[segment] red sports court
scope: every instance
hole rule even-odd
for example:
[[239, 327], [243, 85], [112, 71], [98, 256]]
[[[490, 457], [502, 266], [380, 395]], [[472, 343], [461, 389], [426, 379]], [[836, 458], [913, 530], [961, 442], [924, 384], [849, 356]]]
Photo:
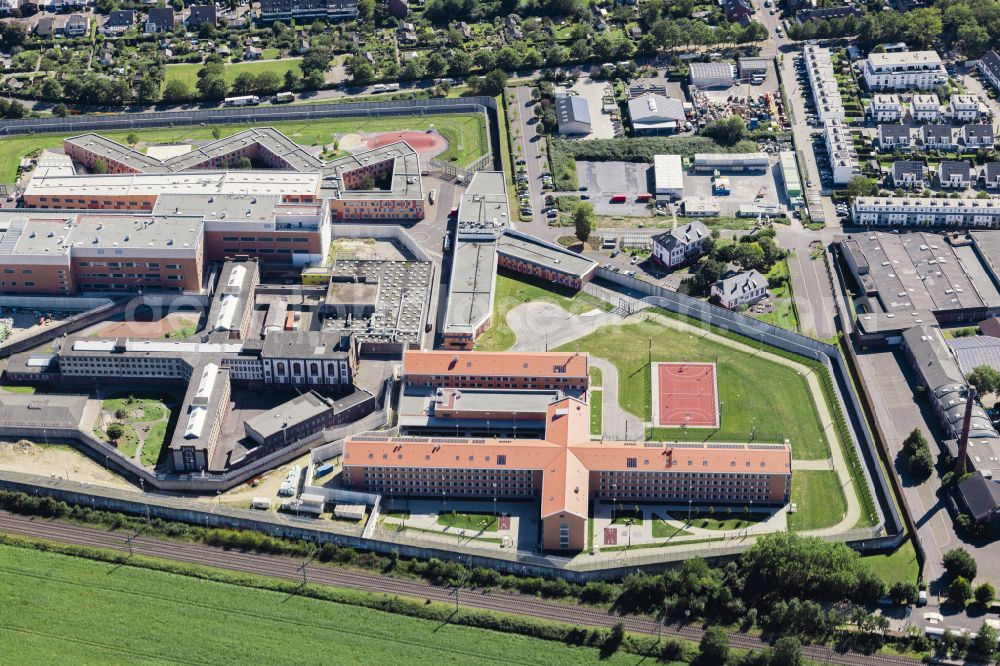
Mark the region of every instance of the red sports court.
[[653, 412], [653, 422], [655, 427], [674, 427], [719, 428], [718, 389], [715, 363], [660, 362], [653, 364], [652, 370]]

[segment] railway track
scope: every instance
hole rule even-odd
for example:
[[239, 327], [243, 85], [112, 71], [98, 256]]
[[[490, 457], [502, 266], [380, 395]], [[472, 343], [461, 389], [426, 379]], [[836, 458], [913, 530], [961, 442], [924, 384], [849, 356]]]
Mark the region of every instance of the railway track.
[[[182, 541], [167, 541], [140, 536], [129, 539], [128, 535], [56, 521], [27, 517], [0, 511], [0, 532], [76, 545], [127, 552], [148, 556], [244, 573], [290, 580], [303, 580], [303, 561], [286, 557], [228, 550]], [[467, 607], [523, 615], [542, 619], [595, 627], [610, 627], [621, 621], [630, 632], [699, 641], [702, 635], [702, 629], [689, 625], [660, 625], [656, 620], [641, 616], [618, 616], [595, 608], [544, 600], [521, 594], [469, 588], [458, 592], [458, 603]], [[421, 582], [317, 564], [305, 567], [305, 576], [309, 582], [375, 593], [455, 604], [456, 590]], [[847, 666], [913, 666], [921, 661], [889, 655], [867, 655], [850, 652], [839, 652], [825, 646], [805, 645], [803, 656], [816, 661]], [[732, 647], [760, 650], [768, 646], [761, 638], [733, 631], [729, 636]]]

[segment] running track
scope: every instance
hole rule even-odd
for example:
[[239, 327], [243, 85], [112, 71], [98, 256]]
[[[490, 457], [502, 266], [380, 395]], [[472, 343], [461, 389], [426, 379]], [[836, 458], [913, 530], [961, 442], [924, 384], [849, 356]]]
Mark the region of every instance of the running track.
[[[544, 600], [520, 594], [469, 588], [459, 601], [467, 607], [511, 613], [586, 626], [610, 627], [621, 620], [629, 632], [658, 635], [659, 623], [646, 616], [617, 616], [599, 609]], [[133, 551], [141, 555], [290, 580], [302, 580], [301, 561], [281, 556], [265, 555], [219, 549], [201, 544], [138, 537], [133, 540]], [[455, 590], [417, 581], [396, 578], [315, 563], [306, 570], [310, 582], [377, 593], [454, 603], [456, 595]], [[128, 552], [127, 535], [56, 521], [26, 517], [0, 511], [0, 532], [77, 545]], [[803, 657], [821, 662], [849, 666], [885, 665], [918, 666], [921, 661], [895, 656], [837, 652], [829, 647], [805, 645], [803, 649]], [[678, 625], [662, 626], [662, 635], [698, 642], [704, 632], [695, 625]], [[767, 645], [758, 637], [732, 632], [729, 637], [733, 647], [760, 650]]]

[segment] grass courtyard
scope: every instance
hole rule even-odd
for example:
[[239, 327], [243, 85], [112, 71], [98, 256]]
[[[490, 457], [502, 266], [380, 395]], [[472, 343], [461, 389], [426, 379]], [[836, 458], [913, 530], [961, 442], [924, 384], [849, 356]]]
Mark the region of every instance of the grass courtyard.
[[[453, 160], [462, 165], [468, 164], [486, 152], [482, 142], [485, 126], [482, 116], [474, 114], [447, 114], [443, 115], [401, 116], [378, 118], [343, 118], [302, 121], [271, 122], [266, 124], [284, 133], [297, 143], [304, 146], [319, 146], [331, 143], [334, 134], [340, 135], [362, 131], [371, 132], [436, 129], [449, 141], [449, 147], [438, 159]], [[125, 144], [128, 134], [135, 133], [143, 143], [178, 143], [213, 140], [213, 129], [218, 129], [221, 138], [260, 124], [199, 125], [167, 128], [146, 128], [124, 131], [101, 132], [105, 136]], [[22, 157], [37, 150], [60, 148], [64, 139], [79, 133], [46, 133], [0, 139], [0, 183], [14, 183], [18, 165]]]
[[812, 470], [797, 470], [792, 476], [791, 502], [797, 504], [797, 511], [788, 515], [788, 522], [790, 530], [801, 531], [819, 529], [833, 526], [839, 522], [847, 510], [845, 497], [836, 473], [831, 470], [816, 471]]
[[919, 573], [919, 563], [913, 541], [909, 539], [892, 553], [866, 556], [862, 560], [890, 586], [896, 582], [916, 583]]
[[495, 532], [499, 529], [496, 518], [493, 514], [475, 513], [469, 513], [453, 511], [439, 513], [437, 520], [437, 524], [447, 528], [489, 532]]
[[[286, 72], [292, 70], [301, 76], [301, 58], [283, 58], [279, 60], [268, 60], [233, 63], [226, 63], [224, 73], [226, 82], [231, 85], [239, 74], [246, 73], [257, 75], [266, 72], [273, 72], [283, 79]], [[198, 80], [198, 72], [204, 66], [200, 63], [191, 63], [189, 64], [171, 64], [166, 66], [166, 75], [164, 81], [164, 88], [169, 81], [178, 80], [187, 85], [190, 90], [194, 91]]]
[[586, 663], [635, 664], [636, 656], [618, 652], [602, 660], [597, 649], [571, 647], [562, 643], [392, 614], [357, 606], [156, 571], [0, 545], [0, 591], [6, 603], [0, 634], [7, 663], [48, 663], [237, 664], [258, 663], [315, 664], [320, 654], [330, 663], [385, 664], [386, 655], [398, 655], [397, 663], [457, 664], [543, 663], [555, 666]]
[[774, 443], [789, 438], [795, 459], [825, 459], [830, 454], [806, 380], [796, 370], [687, 332], [672, 329], [655, 322], [644, 321], [634, 324], [602, 328], [561, 348], [562, 351], [583, 350], [612, 362], [618, 369], [620, 381], [619, 398], [623, 408], [647, 420], [651, 418], [651, 382], [648, 349], [652, 340], [652, 361], [669, 361], [716, 362], [721, 405], [721, 426], [718, 430], [669, 428], [653, 429], [650, 434], [650, 439], [698, 441], [747, 442], [752, 428], [756, 430], [756, 441]]
[[602, 433], [603, 417], [603, 391], [598, 390], [589, 392], [590, 412], [590, 431], [592, 435], [599, 435]]
[[506, 323], [506, 316], [509, 311], [518, 305], [529, 302], [546, 302], [554, 304], [574, 314], [581, 314], [597, 308], [608, 312], [611, 306], [582, 292], [575, 292], [571, 290], [557, 290], [550, 284], [541, 284], [498, 273], [496, 280], [493, 315], [491, 325], [476, 342], [475, 349], [479, 351], [507, 351], [516, 343], [515, 335]]
[[145, 467], [154, 467], [159, 460], [169, 427], [172, 411], [167, 403], [157, 398], [145, 397], [137, 397], [129, 395], [105, 399], [102, 403], [102, 412], [94, 431], [96, 436], [106, 441], [110, 441], [107, 431], [113, 421], [122, 427], [122, 434], [115, 444], [125, 458], [133, 458], [139, 453], [139, 462]]

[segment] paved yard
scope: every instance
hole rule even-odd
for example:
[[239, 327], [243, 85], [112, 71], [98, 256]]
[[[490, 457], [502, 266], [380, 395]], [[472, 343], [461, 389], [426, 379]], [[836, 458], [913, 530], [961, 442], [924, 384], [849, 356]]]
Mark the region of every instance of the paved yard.
[[606, 88], [610, 83], [606, 81], [597, 81], [585, 76], [580, 78], [571, 90], [587, 100], [591, 121], [591, 133], [585, 136], [584, 139], [609, 139], [614, 138], [614, 131], [610, 115], [602, 112], [602, 99], [606, 93]]
[[[586, 187], [595, 211], [596, 215], [651, 216], [651, 210], [647, 204], [638, 202], [636, 198], [637, 194], [650, 192], [653, 185], [653, 171], [650, 165], [644, 163], [622, 162], [599, 162], [577, 161], [577, 176], [580, 187]], [[613, 194], [626, 194], [627, 200], [623, 203], [610, 203]]]
[[687, 172], [684, 177], [684, 198], [712, 199], [720, 205], [720, 213], [724, 216], [735, 215], [740, 205], [752, 204], [763, 189], [762, 198], [757, 202], [766, 204], [787, 203], [782, 195], [783, 187], [779, 166], [773, 163], [768, 171], [722, 173], [729, 178], [731, 191], [730, 195], [714, 196], [712, 192], [712, 182], [713, 176], [711, 172]]

